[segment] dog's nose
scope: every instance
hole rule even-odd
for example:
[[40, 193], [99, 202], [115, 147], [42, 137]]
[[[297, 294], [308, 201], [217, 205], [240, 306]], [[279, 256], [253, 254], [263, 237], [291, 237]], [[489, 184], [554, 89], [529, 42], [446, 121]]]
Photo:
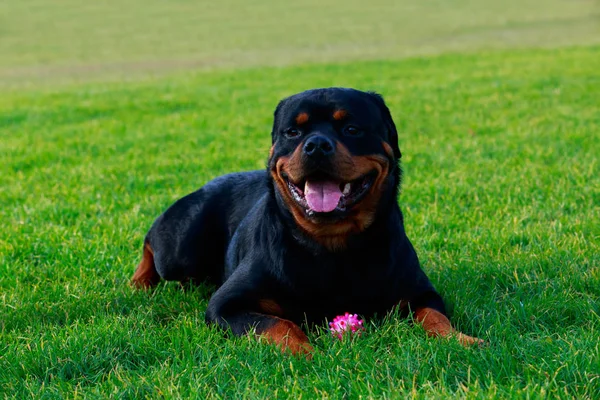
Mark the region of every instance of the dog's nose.
[[308, 156], [331, 156], [334, 152], [335, 146], [333, 142], [328, 138], [324, 136], [320, 135], [316, 135], [307, 139], [303, 147], [304, 153]]

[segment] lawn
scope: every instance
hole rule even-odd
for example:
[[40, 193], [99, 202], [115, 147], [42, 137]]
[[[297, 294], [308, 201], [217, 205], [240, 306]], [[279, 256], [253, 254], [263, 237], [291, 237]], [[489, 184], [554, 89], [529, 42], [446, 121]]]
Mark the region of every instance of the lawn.
[[[600, 47], [580, 38], [577, 28], [570, 39], [582, 45], [544, 49], [478, 50], [483, 41], [463, 53], [440, 47], [438, 55], [403, 58], [376, 54], [359, 61], [346, 52], [344, 61], [296, 59], [287, 66], [250, 66], [169, 72], [141, 77], [100, 74], [66, 82], [60, 75], [22, 75], [8, 84], [0, 97], [0, 394], [9, 398], [239, 398], [447, 398], [451, 396], [470, 398], [600, 398], [600, 99]], [[457, 342], [427, 338], [421, 328], [395, 316], [367, 321], [367, 333], [351, 342], [338, 342], [323, 328], [308, 333], [316, 349], [313, 360], [290, 357], [252, 338], [230, 338], [203, 323], [211, 287], [183, 291], [175, 284], [164, 283], [149, 293], [132, 290], [127, 284], [140, 257], [143, 237], [155, 217], [171, 203], [214, 177], [228, 172], [265, 167], [273, 110], [279, 98], [307, 88], [334, 85], [376, 90], [385, 96], [399, 129], [404, 181], [399, 201], [405, 215], [407, 230], [431, 279], [446, 300], [452, 320], [462, 331], [488, 340], [485, 348], [463, 348]], [[48, 69], [62, 60], [77, 68], [82, 56], [59, 39], [46, 62], [32, 59], [37, 50], [12, 51], [3, 61], [13, 71]], [[116, 47], [92, 60], [97, 63], [128, 62], [139, 56]], [[26, 84], [45, 77], [43, 87]], [[558, 6], [543, 12], [560, 14]]]
[[217, 2], [182, 0], [114, 0], [92, 1], [69, 0], [0, 1], [0, 86], [41, 85], [50, 82], [71, 82], [139, 79], [140, 75], [164, 75], [174, 71], [204, 69], [215, 70], [254, 66], [274, 66], [372, 59], [398, 59], [410, 56], [498, 48], [533, 47], [600, 44], [600, 8], [595, 0], [418, 0], [369, 0], [367, 7], [364, 0], [325, 0], [263, 1], [229, 0]]

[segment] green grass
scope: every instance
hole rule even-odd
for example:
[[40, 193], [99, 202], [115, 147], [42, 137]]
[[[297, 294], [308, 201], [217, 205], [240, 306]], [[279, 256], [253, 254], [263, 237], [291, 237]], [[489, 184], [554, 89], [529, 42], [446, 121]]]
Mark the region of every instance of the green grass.
[[596, 0], [429, 0], [409, 1], [369, 0], [368, 5], [362, 0], [333, 1], [329, 0], [262, 1], [232, 0], [221, 2], [196, 1], [132, 0], [125, 1], [30, 0], [0, 2], [0, 88], [46, 83], [100, 79], [136, 78], [141, 74], [163, 74], [178, 70], [265, 65], [286, 65], [299, 63], [392, 58], [456, 51], [471, 51], [494, 48], [596, 44], [600, 43], [600, 9]]
[[[600, 167], [599, 47], [578, 47], [559, 50], [511, 51], [342, 64], [183, 74], [133, 83], [88, 83], [51, 90], [12, 91], [0, 98], [0, 356], [0, 393], [7, 397], [170, 397], [347, 398], [368, 397], [589, 397], [600, 397], [600, 231]], [[316, 350], [313, 361], [282, 356], [278, 350], [249, 338], [228, 338], [203, 323], [209, 288], [183, 292], [175, 284], [164, 284], [151, 293], [136, 292], [126, 285], [139, 258], [143, 236], [155, 217], [173, 201], [221, 173], [263, 167], [267, 156], [272, 111], [279, 98], [304, 88], [339, 85], [382, 91], [399, 127], [405, 179], [400, 201], [409, 232], [429, 276], [448, 302], [452, 320], [462, 331], [487, 339], [491, 345], [481, 349], [463, 348], [455, 342], [426, 338], [422, 330], [392, 315], [387, 321], [368, 321], [368, 333], [351, 343], [339, 343], [322, 330], [309, 333]]]

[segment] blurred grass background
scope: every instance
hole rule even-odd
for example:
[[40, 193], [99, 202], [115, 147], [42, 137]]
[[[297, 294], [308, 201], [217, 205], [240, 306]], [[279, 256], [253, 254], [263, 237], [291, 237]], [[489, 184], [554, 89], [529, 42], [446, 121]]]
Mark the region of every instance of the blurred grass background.
[[329, 0], [269, 1], [226, 0], [221, 2], [193, 1], [132, 0], [126, 1], [31, 0], [0, 2], [0, 86], [112, 78], [121, 79], [150, 74], [162, 74], [180, 70], [230, 68], [254, 66], [277, 66], [304, 63], [375, 59], [395, 59], [410, 56], [500, 48], [549, 47], [600, 43], [599, 4], [593, 0], [452, 0], [393, 1], [372, 0], [367, 3], [360, 0], [333, 1]]

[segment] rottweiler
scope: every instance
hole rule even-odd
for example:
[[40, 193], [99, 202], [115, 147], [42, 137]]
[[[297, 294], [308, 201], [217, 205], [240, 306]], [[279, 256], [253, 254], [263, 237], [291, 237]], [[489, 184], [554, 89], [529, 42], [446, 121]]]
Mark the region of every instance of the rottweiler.
[[153, 287], [162, 279], [191, 283], [210, 282], [217, 287], [209, 302], [205, 321], [241, 336], [252, 332], [293, 353], [309, 353], [313, 350], [300, 326], [324, 322], [346, 312], [356, 313], [367, 318], [397, 309], [422, 324], [429, 336], [454, 336], [463, 344], [481, 343], [479, 339], [462, 334], [454, 329], [447, 318], [443, 301], [421, 268], [416, 252], [406, 234], [398, 201], [401, 173], [397, 130], [382, 95], [348, 88], [326, 88], [305, 91], [282, 100], [275, 108], [272, 141], [266, 170], [230, 174], [214, 179], [198, 190], [178, 200], [154, 222], [144, 241], [142, 259], [132, 279], [132, 285], [143, 288]]

